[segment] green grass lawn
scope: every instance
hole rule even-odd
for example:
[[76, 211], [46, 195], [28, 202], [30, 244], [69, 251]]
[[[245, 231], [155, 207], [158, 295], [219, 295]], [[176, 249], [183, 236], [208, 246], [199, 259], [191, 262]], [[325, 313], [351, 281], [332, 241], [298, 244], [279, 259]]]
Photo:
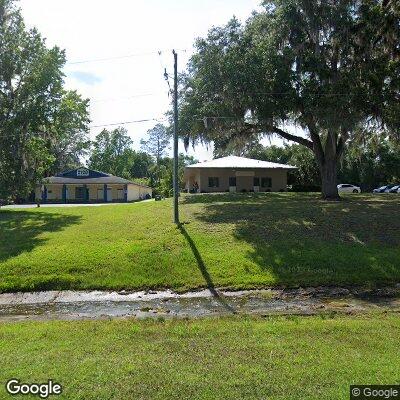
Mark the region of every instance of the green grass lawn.
[[327, 319], [319, 317], [275, 317], [266, 319], [245, 317], [194, 320], [146, 321], [127, 320], [72, 322], [32, 322], [0, 324], [0, 349], [1, 358], [0, 381], [0, 398], [6, 399], [5, 382], [13, 376], [25, 383], [54, 381], [63, 385], [63, 399], [240, 399], [332, 399], [349, 399], [349, 384], [399, 384], [399, 367], [398, 352], [400, 337], [400, 315], [389, 313]]
[[178, 290], [209, 286], [227, 287], [236, 289], [272, 286], [376, 284], [400, 282], [400, 197], [395, 195], [365, 195], [349, 196], [340, 202], [323, 202], [317, 195], [278, 193], [273, 194], [255, 194], [182, 196], [181, 201], [181, 219], [184, 223], [179, 230], [172, 222], [172, 201], [166, 201], [98, 207], [54, 208], [0, 210], [0, 291], [60, 289], [116, 289], [171, 288]]

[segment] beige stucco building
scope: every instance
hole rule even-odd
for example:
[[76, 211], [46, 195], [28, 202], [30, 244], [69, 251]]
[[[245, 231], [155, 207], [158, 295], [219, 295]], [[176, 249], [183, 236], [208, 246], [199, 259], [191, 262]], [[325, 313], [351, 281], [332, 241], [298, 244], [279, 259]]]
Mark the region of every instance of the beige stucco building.
[[278, 192], [287, 190], [287, 172], [297, 168], [289, 165], [269, 162], [234, 156], [225, 157], [187, 166], [184, 175], [186, 189], [190, 192], [198, 192], [202, 193], [217, 192]]
[[85, 168], [79, 168], [74, 170], [64, 172], [52, 177], [45, 178], [42, 184], [37, 187], [35, 195], [37, 200], [41, 200], [44, 203], [74, 203], [97, 202], [130, 202], [152, 197], [152, 189], [147, 186], [133, 182], [123, 178]]

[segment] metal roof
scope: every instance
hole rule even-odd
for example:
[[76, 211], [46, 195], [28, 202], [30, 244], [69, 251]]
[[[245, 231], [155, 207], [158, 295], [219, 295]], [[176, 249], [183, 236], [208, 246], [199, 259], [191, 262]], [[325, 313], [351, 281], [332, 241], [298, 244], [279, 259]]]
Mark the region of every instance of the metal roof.
[[64, 184], [68, 183], [73, 184], [91, 184], [89, 183], [96, 184], [94, 183], [103, 184], [127, 184], [134, 183], [130, 181], [123, 178], [112, 176], [101, 177], [74, 179], [76, 178], [63, 177], [53, 176], [44, 179], [46, 183], [55, 184]]
[[264, 169], [297, 169], [297, 167], [289, 165], [270, 162], [247, 158], [243, 157], [233, 156], [228, 156], [226, 157], [218, 158], [213, 160], [195, 164], [189, 165], [185, 168], [234, 168], [232, 169], [240, 168], [257, 169], [255, 168]]
[[[84, 184], [132, 184], [138, 186], [149, 188], [149, 186], [134, 182], [126, 179], [102, 172], [88, 169], [86, 168], [79, 168], [77, 169], [63, 172], [56, 176], [44, 178], [43, 183], [52, 184], [75, 184], [79, 185]], [[86, 170], [87, 176], [78, 175], [77, 172], [79, 170]]]

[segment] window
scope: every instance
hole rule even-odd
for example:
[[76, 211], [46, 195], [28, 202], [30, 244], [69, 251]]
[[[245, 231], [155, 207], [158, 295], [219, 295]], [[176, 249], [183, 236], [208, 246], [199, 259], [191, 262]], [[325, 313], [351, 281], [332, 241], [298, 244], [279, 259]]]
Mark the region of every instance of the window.
[[272, 185], [272, 179], [268, 177], [265, 177], [261, 178], [261, 186], [264, 188], [270, 188]]
[[229, 186], [231, 187], [235, 187], [236, 185], [236, 177], [229, 177]]
[[253, 184], [253, 186], [255, 186], [259, 187], [260, 185], [260, 178], [258, 177], [254, 177]]
[[217, 177], [209, 177], [208, 180], [208, 187], [213, 188], [218, 188], [219, 186], [219, 178]]

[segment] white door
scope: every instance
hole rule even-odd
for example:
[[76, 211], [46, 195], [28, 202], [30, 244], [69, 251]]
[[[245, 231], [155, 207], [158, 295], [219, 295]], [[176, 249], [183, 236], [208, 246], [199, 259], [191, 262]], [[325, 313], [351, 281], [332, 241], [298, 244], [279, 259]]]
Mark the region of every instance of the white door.
[[107, 188], [107, 202], [112, 202], [113, 199], [112, 194], [112, 188]]

